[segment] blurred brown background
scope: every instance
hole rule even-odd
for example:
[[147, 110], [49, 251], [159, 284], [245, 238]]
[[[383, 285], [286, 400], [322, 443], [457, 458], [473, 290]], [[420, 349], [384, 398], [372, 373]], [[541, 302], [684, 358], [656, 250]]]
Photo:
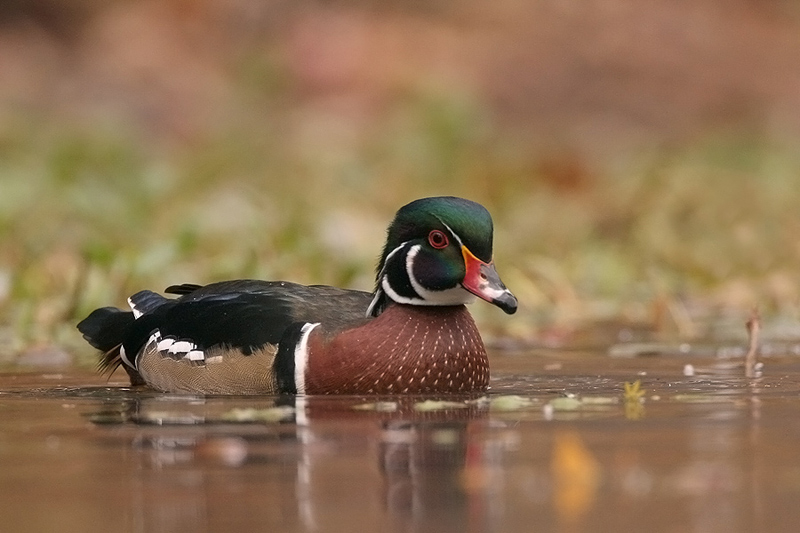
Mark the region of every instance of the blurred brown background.
[[520, 315], [509, 321], [475, 305], [486, 335], [535, 342], [566, 342], [585, 325], [613, 321], [683, 338], [714, 334], [705, 318], [742, 314], [755, 304], [795, 334], [798, 288], [800, 172], [800, 5], [777, 0], [408, 2], [390, 6], [379, 2], [5, 0], [0, 11], [0, 361], [34, 361], [43, 351], [69, 362], [86, 351], [73, 327], [94, 306], [123, 303], [126, 295], [141, 288], [235, 277], [279, 278], [369, 289], [386, 224], [400, 204], [428, 194], [456, 194], [482, 202], [495, 214], [497, 263], [505, 280], [524, 302]]

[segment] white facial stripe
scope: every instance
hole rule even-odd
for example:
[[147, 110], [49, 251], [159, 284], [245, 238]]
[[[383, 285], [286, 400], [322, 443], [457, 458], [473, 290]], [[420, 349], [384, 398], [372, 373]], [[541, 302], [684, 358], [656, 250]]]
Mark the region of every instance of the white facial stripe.
[[305, 372], [307, 367], [308, 357], [308, 340], [312, 330], [320, 324], [318, 323], [305, 323], [301, 329], [301, 337], [295, 349], [295, 368], [294, 375], [295, 387], [298, 394], [305, 394]]
[[385, 262], [384, 260], [384, 265], [388, 263], [389, 261], [394, 255], [396, 253], [401, 249], [407, 244], [407, 241], [402, 243], [394, 249], [388, 254], [387, 255]]
[[409, 302], [400, 302], [403, 303], [410, 303], [418, 305], [447, 306], [448, 305], [459, 305], [471, 303], [475, 300], [475, 296], [458, 285], [451, 288], [437, 291], [429, 290], [422, 286], [415, 277], [413, 271], [413, 264], [414, 260], [421, 249], [421, 245], [415, 245], [409, 251], [406, 258], [406, 270], [411, 284], [415, 291], [422, 299], [405, 299]]
[[395, 292], [391, 285], [389, 285], [389, 281], [386, 277], [381, 280], [381, 287], [386, 294], [391, 300], [396, 302], [400, 304], [420, 305], [423, 301], [416, 298], [408, 298], [404, 296], [401, 296]]
[[[406, 256], [405, 267], [411, 286], [420, 298], [401, 296], [392, 288], [386, 276], [382, 274], [380, 286], [389, 298], [398, 303], [412, 305], [420, 305], [443, 306], [468, 304], [475, 301], [476, 296], [459, 285], [448, 289], [437, 291], [429, 290], [422, 286], [416, 278], [413, 269], [414, 261], [423, 245], [417, 244], [410, 248]], [[464, 246], [461, 238], [445, 222], [440, 221], [458, 243], [459, 247]], [[386, 263], [409, 242], [405, 242], [387, 254]], [[372, 310], [380, 295], [376, 294], [367, 311], [367, 316], [371, 316]]]
[[[384, 268], [380, 273], [380, 286], [384, 293], [392, 300], [399, 303], [413, 304], [417, 304], [421, 303], [421, 300], [401, 296], [393, 290], [389, 283], [384, 271], [391, 258], [404, 247], [409, 241], [405, 241], [395, 248], [388, 254], [384, 263]], [[371, 317], [374, 308], [381, 296], [380, 290], [378, 290], [367, 309], [366, 314], [367, 317]]]
[[417, 305], [425, 305], [425, 296], [428, 291], [422, 287], [416, 279], [413, 272], [413, 262], [422, 246], [418, 244], [411, 247], [406, 256], [406, 272], [409, 278], [410, 283], [417, 294], [422, 297], [420, 299], [412, 298], [406, 298]]
[[440, 221], [445, 227], [453, 236], [455, 238], [459, 245], [459, 247], [463, 246], [463, 242], [456, 232], [455, 232], [445, 223], [439, 219]]
[[415, 305], [423, 305], [424, 301], [420, 299], [415, 298], [411, 298], [399, 295], [398, 293], [394, 291], [389, 283], [388, 278], [384, 277], [381, 282], [381, 286], [383, 290], [387, 295], [390, 299], [398, 303], [404, 304]]

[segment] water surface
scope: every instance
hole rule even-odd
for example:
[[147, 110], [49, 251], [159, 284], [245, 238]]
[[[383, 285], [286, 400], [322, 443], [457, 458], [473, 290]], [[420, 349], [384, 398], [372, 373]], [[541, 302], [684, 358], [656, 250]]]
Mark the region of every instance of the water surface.
[[122, 373], [110, 380], [87, 372], [0, 374], [0, 516], [2, 531], [191, 531], [404, 531], [682, 532], [797, 531], [800, 514], [800, 357], [776, 354], [766, 359], [761, 377], [746, 380], [739, 360], [707, 352], [610, 357], [607, 352], [540, 351], [492, 354], [493, 388], [485, 397], [445, 398], [450, 404], [431, 403], [432, 398], [345, 398], [203, 397], [159, 394], [125, 388]]

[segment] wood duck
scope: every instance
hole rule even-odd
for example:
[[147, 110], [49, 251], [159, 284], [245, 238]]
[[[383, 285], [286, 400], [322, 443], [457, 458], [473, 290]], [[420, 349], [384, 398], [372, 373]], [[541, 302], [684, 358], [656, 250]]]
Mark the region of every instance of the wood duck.
[[435, 197], [416, 200], [399, 209], [391, 224], [377, 270], [375, 290], [371, 293], [319, 285], [306, 286], [283, 281], [235, 280], [205, 285], [184, 284], [168, 287], [164, 292], [180, 296], [170, 299], [146, 289], [128, 298], [131, 312], [111, 307], [98, 308], [76, 326], [89, 343], [103, 352], [100, 368], [110, 372], [122, 365], [134, 385], [145, 384], [160, 391], [208, 394], [413, 394], [466, 393], [486, 390], [489, 383], [488, 357], [476, 326], [465, 306], [477, 297], [494, 304], [510, 315], [516, 311], [518, 301], [502, 282], [493, 265], [493, 224], [489, 212], [478, 203], [457, 197]]

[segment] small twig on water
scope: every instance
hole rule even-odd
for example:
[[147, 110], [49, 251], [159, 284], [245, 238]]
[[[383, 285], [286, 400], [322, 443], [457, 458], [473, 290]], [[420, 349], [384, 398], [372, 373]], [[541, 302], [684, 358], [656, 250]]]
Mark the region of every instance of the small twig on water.
[[756, 360], [759, 350], [760, 317], [757, 309], [753, 309], [750, 317], [746, 323], [749, 337], [749, 346], [748, 351], [745, 357], [745, 374], [747, 378], [751, 378], [756, 377]]

